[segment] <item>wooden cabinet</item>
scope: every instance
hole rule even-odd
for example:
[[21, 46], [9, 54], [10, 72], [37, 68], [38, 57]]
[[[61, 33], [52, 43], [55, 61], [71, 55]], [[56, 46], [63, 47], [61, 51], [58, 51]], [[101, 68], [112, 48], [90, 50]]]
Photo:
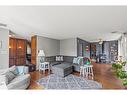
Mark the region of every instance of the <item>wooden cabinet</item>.
[[32, 36], [31, 41], [31, 62], [32, 64], [36, 64], [37, 58], [36, 60], [37, 54], [37, 36]]
[[16, 64], [16, 39], [12, 38], [10, 38], [9, 41], [9, 66], [12, 66]]
[[18, 39], [17, 42], [17, 53], [16, 64], [18, 65], [22, 65], [26, 63], [26, 40]]
[[22, 65], [26, 64], [26, 40], [24, 39], [10, 38], [9, 41], [9, 66], [18, 65]]

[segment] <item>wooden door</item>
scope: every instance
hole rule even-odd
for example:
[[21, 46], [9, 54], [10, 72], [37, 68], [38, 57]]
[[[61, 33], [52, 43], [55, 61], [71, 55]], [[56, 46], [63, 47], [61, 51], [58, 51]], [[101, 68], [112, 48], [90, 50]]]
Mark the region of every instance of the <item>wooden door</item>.
[[36, 64], [36, 59], [37, 53], [36, 55], [37, 49], [37, 37], [36, 36], [32, 36], [31, 41], [31, 62], [32, 64]]

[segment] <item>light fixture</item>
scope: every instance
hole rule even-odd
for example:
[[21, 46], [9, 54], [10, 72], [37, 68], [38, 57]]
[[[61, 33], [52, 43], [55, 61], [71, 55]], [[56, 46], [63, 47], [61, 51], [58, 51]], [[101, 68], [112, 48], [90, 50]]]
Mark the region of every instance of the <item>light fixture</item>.
[[21, 49], [23, 47], [20, 46], [17, 48]]
[[100, 45], [104, 43], [103, 42], [102, 39], [99, 39], [99, 43]]
[[9, 46], [9, 50], [11, 47], [12, 46]]

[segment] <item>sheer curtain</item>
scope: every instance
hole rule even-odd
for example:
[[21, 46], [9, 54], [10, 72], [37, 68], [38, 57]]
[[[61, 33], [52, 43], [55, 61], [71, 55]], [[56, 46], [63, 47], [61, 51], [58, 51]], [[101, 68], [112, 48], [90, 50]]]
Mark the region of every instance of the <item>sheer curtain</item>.
[[122, 55], [122, 61], [127, 61], [127, 34], [123, 34], [119, 40], [118, 41], [118, 59], [120, 55], [121, 57]]

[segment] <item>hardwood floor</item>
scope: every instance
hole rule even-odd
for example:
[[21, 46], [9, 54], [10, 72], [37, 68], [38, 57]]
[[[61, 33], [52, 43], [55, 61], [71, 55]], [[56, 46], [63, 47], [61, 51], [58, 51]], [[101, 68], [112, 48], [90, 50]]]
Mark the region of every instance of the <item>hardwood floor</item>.
[[[103, 87], [103, 89], [124, 89], [124, 87], [122, 85], [121, 79], [120, 81], [114, 74], [112, 68], [111, 70], [111, 65], [109, 64], [99, 64], [95, 63], [93, 64], [94, 70], [94, 80], [98, 82], [102, 83]], [[43, 89], [43, 87], [38, 85], [36, 82], [38, 80], [43, 77], [48, 76], [48, 72], [45, 73], [47, 74], [43, 74], [38, 71], [33, 72], [29, 73], [31, 74], [31, 83], [28, 89], [30, 89], [28, 90], [32, 89], [36, 90]], [[77, 72], [73, 72], [73, 74], [79, 76], [79, 73]]]

